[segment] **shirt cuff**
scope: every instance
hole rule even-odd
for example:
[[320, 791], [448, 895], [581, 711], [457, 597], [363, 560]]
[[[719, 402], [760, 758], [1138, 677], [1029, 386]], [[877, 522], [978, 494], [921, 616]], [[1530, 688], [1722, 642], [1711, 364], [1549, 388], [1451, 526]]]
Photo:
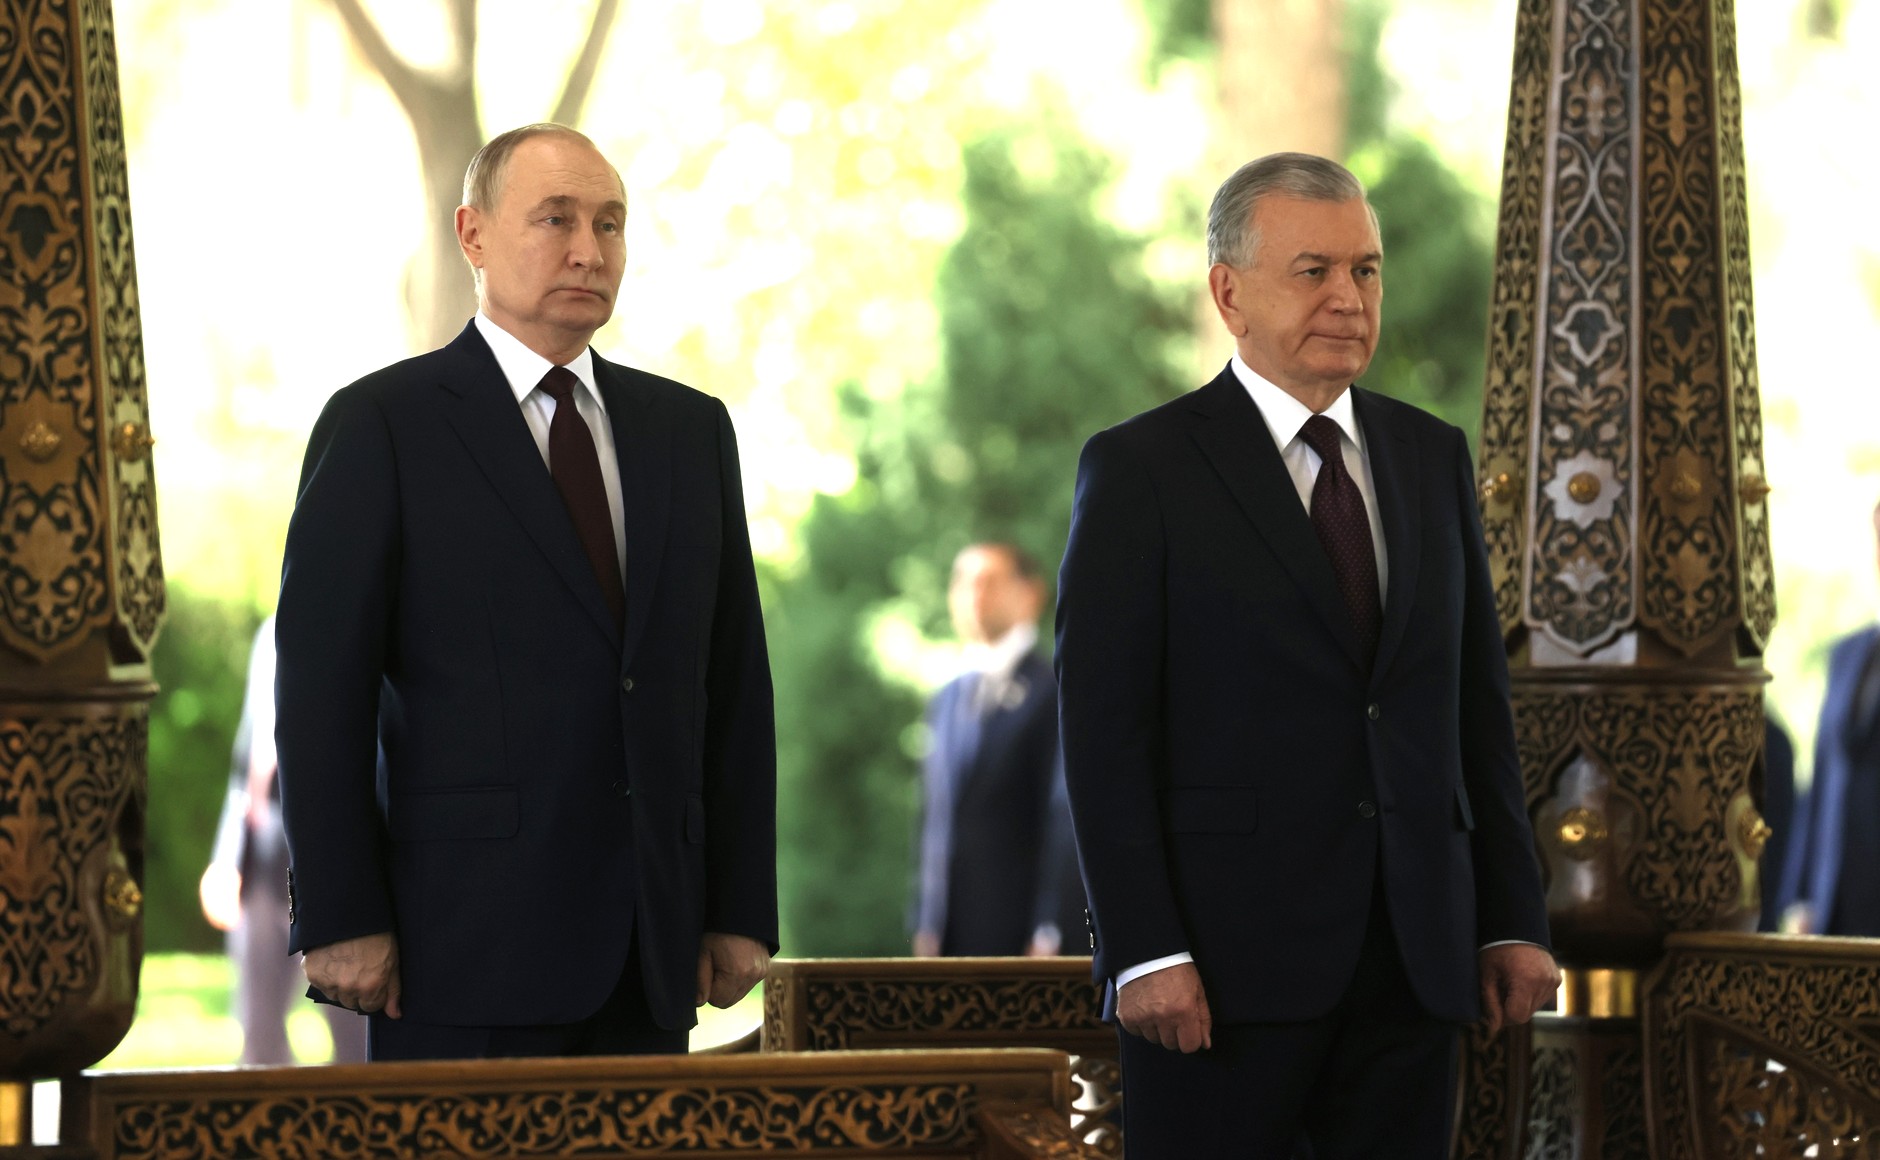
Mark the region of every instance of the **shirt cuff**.
[[1546, 946], [1526, 940], [1507, 939], [1509, 940], [1500, 940], [1484, 944], [1479, 947], [1477, 952], [1489, 949], [1493, 947], [1509, 945], [1525, 945], [1534, 946], [1544, 950], [1550, 950]]
[[1131, 982], [1146, 975], [1174, 966], [1195, 961], [1190, 953], [1183, 952], [1138, 964], [1119, 972], [1114, 980], [1118, 991]]

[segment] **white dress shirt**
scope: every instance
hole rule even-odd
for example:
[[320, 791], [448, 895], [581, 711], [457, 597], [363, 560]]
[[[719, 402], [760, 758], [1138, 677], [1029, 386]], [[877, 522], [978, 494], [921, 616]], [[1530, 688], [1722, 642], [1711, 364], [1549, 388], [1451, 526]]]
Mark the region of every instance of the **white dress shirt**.
[[[545, 466], [549, 466], [549, 431], [556, 406], [555, 400], [538, 385], [554, 364], [532, 350], [479, 311], [474, 321], [491, 350], [517, 400]], [[595, 381], [591, 348], [584, 348], [566, 367], [579, 379], [580, 387], [573, 396], [578, 417], [585, 423], [594, 442], [607, 499], [621, 577], [625, 577], [624, 506], [613, 431]]]
[[1024, 622], [1013, 626], [995, 642], [970, 644], [964, 652], [965, 672], [979, 675], [973, 687], [973, 709], [981, 714], [995, 707], [1010, 707], [1022, 701], [1027, 691], [1014, 681], [1015, 671], [1022, 660], [1033, 652], [1037, 644], [1039, 633], [1036, 623]]

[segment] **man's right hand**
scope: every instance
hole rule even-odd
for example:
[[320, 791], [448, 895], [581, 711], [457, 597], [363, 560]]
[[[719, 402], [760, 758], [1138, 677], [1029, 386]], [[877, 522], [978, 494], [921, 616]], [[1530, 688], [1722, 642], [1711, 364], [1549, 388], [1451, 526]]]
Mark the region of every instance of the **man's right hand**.
[[391, 932], [384, 932], [320, 946], [305, 952], [303, 965], [308, 982], [337, 1004], [364, 1013], [381, 1012], [391, 1018], [399, 1018], [401, 989], [396, 938]]
[[1211, 1047], [1211, 1014], [1198, 971], [1192, 963], [1180, 963], [1131, 980], [1119, 990], [1116, 1013], [1123, 1030], [1168, 1049], [1189, 1053]]

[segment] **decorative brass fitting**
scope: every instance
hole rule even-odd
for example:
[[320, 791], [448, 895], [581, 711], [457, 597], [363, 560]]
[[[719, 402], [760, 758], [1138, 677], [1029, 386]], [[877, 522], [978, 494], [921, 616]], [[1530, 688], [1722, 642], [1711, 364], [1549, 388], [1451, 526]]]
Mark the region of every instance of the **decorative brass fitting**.
[[1563, 814], [1557, 829], [1557, 836], [1562, 852], [1569, 858], [1582, 861], [1591, 859], [1611, 836], [1605, 819], [1599, 812], [1583, 807], [1573, 807]]
[[1597, 475], [1589, 471], [1577, 472], [1567, 483], [1567, 494], [1575, 501], [1582, 504], [1590, 504], [1599, 497], [1601, 490], [1601, 481]]
[[107, 873], [103, 887], [102, 896], [107, 913], [117, 919], [126, 922], [134, 919], [140, 914], [144, 901], [142, 891], [127, 870], [121, 867], [112, 867]]
[[1773, 490], [1761, 474], [1751, 473], [1743, 476], [1739, 485], [1740, 493], [1745, 503], [1753, 505], [1762, 503]]
[[20, 440], [20, 449], [29, 459], [39, 463], [49, 462], [57, 453], [64, 440], [60, 433], [44, 420], [36, 420], [26, 429]]
[[116, 431], [113, 440], [113, 448], [120, 459], [127, 462], [135, 462], [143, 458], [146, 452], [155, 445], [156, 441], [141, 423], [130, 422], [122, 424]]

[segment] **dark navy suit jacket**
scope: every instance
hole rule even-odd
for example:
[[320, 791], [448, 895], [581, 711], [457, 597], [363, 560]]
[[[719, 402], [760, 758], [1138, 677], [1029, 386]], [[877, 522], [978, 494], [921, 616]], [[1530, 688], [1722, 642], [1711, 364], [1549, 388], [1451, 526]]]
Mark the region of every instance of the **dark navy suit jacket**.
[[472, 324], [445, 348], [385, 368], [334, 394], [312, 433], [288, 536], [277, 628], [280, 775], [292, 862], [292, 950], [387, 930], [398, 935], [405, 1014], [419, 1022], [486, 1026], [572, 1022], [597, 1011], [620, 977], [631, 940], [638, 945], [653, 1019], [675, 1030], [693, 1024], [699, 935], [709, 929], [776, 944], [773, 702], [732, 427], [719, 401], [670, 381], [594, 358], [594, 373], [614, 432], [624, 503], [626, 623], [617, 633], [576, 532], [495, 358]]
[[1022, 955], [1040, 924], [1058, 926], [1066, 954], [1082, 953], [1085, 938], [1081, 891], [1077, 889], [1058, 747], [1056, 681], [1048, 661], [1031, 654], [1016, 665], [1006, 699], [976, 712], [971, 700], [979, 673], [956, 678], [935, 695], [927, 713], [932, 742], [924, 767], [924, 802], [914, 927], [940, 936], [943, 955]]
[[1417, 409], [1355, 388], [1355, 412], [1364, 432], [1389, 557], [1382, 634], [1373, 666], [1365, 666], [1330, 564], [1257, 407], [1229, 369], [1204, 388], [1093, 437], [1083, 450], [1057, 611], [1061, 722], [1076, 836], [1095, 926], [1097, 978], [1184, 950], [1195, 957], [1216, 1022], [1287, 1021], [1324, 1015], [1345, 991], [1364, 939], [1374, 883], [1381, 880], [1408, 976], [1422, 1005], [1436, 1017], [1463, 1022], [1479, 1015], [1477, 948], [1500, 939], [1548, 943], [1545, 906], [1517, 761], [1505, 661], [1464, 435]]
[[1805, 804], [1797, 809], [1796, 835], [1788, 851], [1782, 896], [1786, 902], [1807, 901], [1815, 913], [1820, 933], [1880, 937], [1880, 712], [1862, 722], [1857, 706], [1863, 675], [1880, 641], [1880, 628], [1868, 628], [1844, 637], [1835, 644], [1830, 654], [1826, 690], [1818, 724], [1812, 780]]

